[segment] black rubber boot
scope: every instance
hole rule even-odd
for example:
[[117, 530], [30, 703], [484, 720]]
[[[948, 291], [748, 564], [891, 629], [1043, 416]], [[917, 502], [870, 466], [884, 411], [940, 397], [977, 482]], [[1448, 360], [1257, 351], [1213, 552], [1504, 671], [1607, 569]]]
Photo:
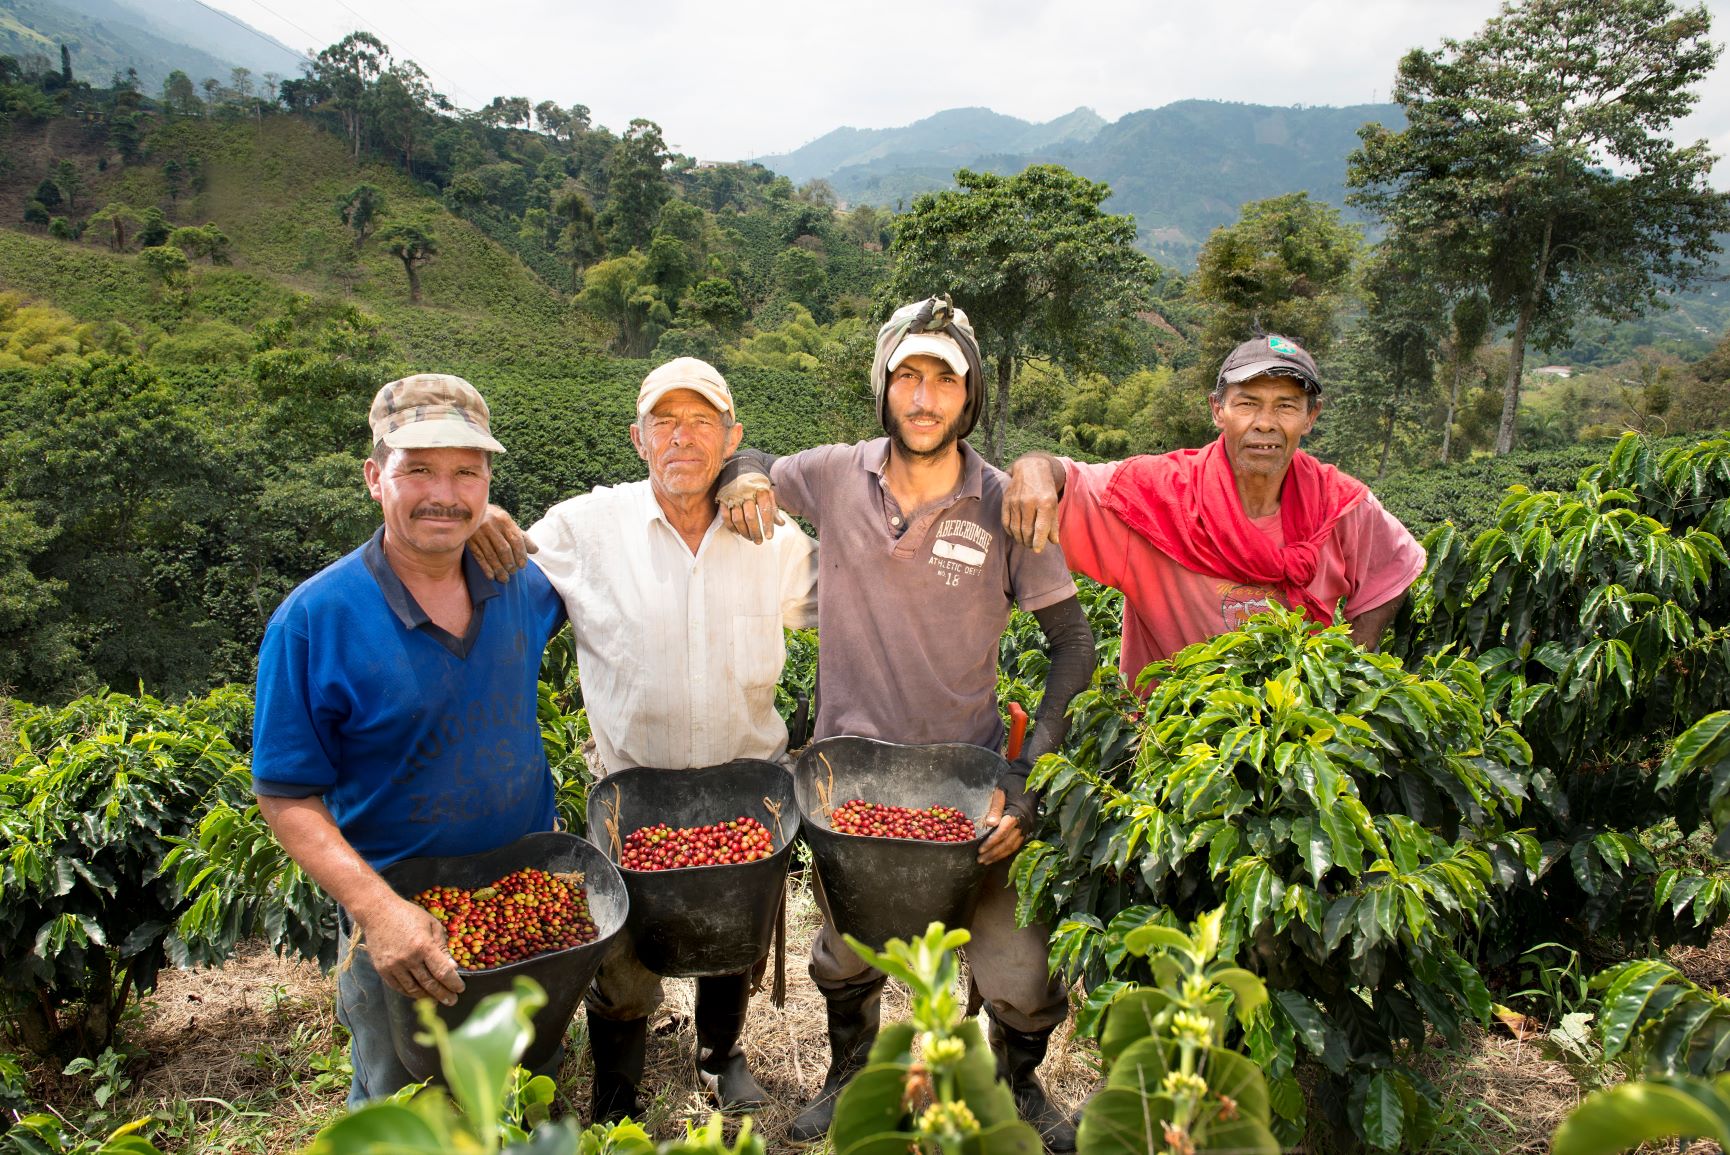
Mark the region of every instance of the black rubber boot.
[[755, 1109], [767, 1105], [768, 1095], [749, 1070], [743, 1051], [738, 1042], [744, 1026], [749, 1002], [751, 975], [747, 974], [698, 978], [694, 1018], [698, 1045], [697, 1064], [700, 1081], [714, 1094], [723, 1110]]
[[587, 1017], [590, 1054], [594, 1072], [591, 1099], [591, 1123], [615, 1122], [628, 1116], [634, 1119], [639, 1118], [641, 1109], [637, 1099], [637, 1090], [644, 1071], [648, 1019], [607, 1020], [590, 1012]]
[[998, 1076], [1009, 1083], [1020, 1118], [1038, 1131], [1047, 1152], [1064, 1153], [1076, 1151], [1076, 1128], [1071, 1116], [1057, 1108], [1048, 1098], [1035, 1072], [1047, 1053], [1048, 1041], [1054, 1027], [1038, 1033], [1029, 1034], [1010, 1029], [988, 1013], [991, 1045], [997, 1060]]
[[886, 977], [879, 977], [875, 981], [836, 992], [824, 991], [827, 1007], [827, 1027], [832, 1059], [823, 1087], [794, 1120], [788, 1132], [788, 1140], [800, 1143], [810, 1142], [825, 1136], [833, 1119], [837, 1097], [845, 1085], [865, 1064], [880, 1025], [880, 996]]

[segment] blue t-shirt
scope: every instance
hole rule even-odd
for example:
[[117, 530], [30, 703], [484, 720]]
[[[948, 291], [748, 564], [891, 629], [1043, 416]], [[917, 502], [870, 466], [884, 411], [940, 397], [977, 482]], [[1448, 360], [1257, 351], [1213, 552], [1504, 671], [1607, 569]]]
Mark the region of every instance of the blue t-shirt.
[[562, 603], [534, 562], [507, 584], [492, 583], [465, 554], [464, 569], [473, 609], [469, 630], [460, 639], [432, 623], [390, 568], [384, 556], [381, 532], [301, 585], [277, 608], [260, 649], [252, 767], [254, 791], [265, 796], [322, 797], [344, 837], [375, 869], [408, 857], [463, 855], [493, 849], [528, 833], [552, 829], [555, 817], [554, 788], [536, 716], [538, 671], [545, 645], [565, 619]]

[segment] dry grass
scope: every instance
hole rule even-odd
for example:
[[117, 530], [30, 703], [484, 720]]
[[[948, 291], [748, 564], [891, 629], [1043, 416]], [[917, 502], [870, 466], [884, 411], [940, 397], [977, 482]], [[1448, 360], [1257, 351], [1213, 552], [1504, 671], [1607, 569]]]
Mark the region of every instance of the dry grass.
[[[118, 1113], [126, 1119], [155, 1113], [163, 1120], [155, 1141], [170, 1151], [277, 1153], [295, 1151], [341, 1110], [347, 1080], [327, 1074], [320, 1083], [317, 1069], [342, 1042], [332, 1014], [334, 983], [310, 964], [286, 962], [255, 946], [223, 968], [195, 972], [167, 971], [126, 1038], [140, 1052], [129, 1102]], [[794, 1150], [782, 1140], [795, 1114], [820, 1086], [829, 1062], [822, 995], [810, 981], [803, 962], [819, 917], [807, 887], [797, 883], [790, 891], [786, 1007], [774, 1008], [766, 990], [755, 997], [743, 1042], [754, 1072], [774, 1099], [756, 1118], [755, 1126], [772, 1153]], [[646, 1125], [660, 1139], [681, 1135], [687, 1122], [704, 1122], [715, 1108], [695, 1077], [694, 981], [668, 980], [664, 1005], [652, 1018], [644, 1091]], [[1066, 1026], [1056, 1033], [1042, 1074], [1054, 1098], [1066, 1107], [1079, 1105], [1096, 1083], [1090, 1044], [1072, 1039]], [[578, 1014], [560, 1077], [561, 1109], [585, 1120], [590, 1083], [583, 1016]], [[895, 1021], [908, 1015], [907, 992], [893, 981], [884, 992], [884, 1021]], [[55, 1080], [48, 1093], [66, 1110], [83, 1088], [71, 1080]]]

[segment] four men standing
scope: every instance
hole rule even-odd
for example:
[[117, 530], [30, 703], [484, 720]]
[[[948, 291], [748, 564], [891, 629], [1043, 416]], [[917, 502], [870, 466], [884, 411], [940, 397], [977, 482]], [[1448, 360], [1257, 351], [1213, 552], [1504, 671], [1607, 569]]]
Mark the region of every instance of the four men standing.
[[[1222, 438], [1208, 448], [1099, 466], [1029, 454], [1005, 476], [965, 443], [985, 399], [979, 348], [964, 313], [935, 297], [897, 310], [879, 333], [871, 379], [885, 438], [776, 458], [745, 449], [728, 385], [712, 365], [680, 357], [644, 379], [630, 436], [650, 476], [560, 503], [523, 538], [503, 511], [485, 514], [493, 452], [485, 401], [461, 379], [428, 373], [385, 385], [371, 409], [375, 448], [364, 472], [385, 524], [369, 543], [300, 586], [273, 616], [260, 656], [253, 784], [262, 810], [286, 849], [342, 908], [338, 1015], [353, 1033], [353, 1105], [406, 1084], [383, 1014], [383, 987], [450, 1003], [463, 987], [434, 918], [394, 894], [375, 871], [406, 856], [471, 854], [553, 826], [552, 784], [535, 721], [535, 679], [544, 645], [568, 614], [602, 772], [643, 765], [671, 772], [744, 758], [784, 759], [788, 732], [773, 708], [787, 628], [823, 623], [816, 736], [851, 734], [903, 743], [968, 742], [996, 750], [1003, 736], [995, 698], [998, 643], [1013, 605], [1032, 612], [1046, 636], [1051, 664], [1034, 731], [992, 799], [969, 962], [988, 1014], [1000, 1072], [1050, 1150], [1073, 1150], [1075, 1131], [1047, 1099], [1034, 1071], [1068, 1009], [1064, 982], [1048, 972], [1048, 928], [1016, 926], [1008, 866], [1038, 816], [1025, 782], [1031, 762], [1063, 741], [1067, 703], [1091, 678], [1095, 647], [1068, 566], [1125, 590], [1125, 675], [1279, 601], [1329, 621], [1341, 597], [1358, 640], [1373, 645], [1423, 564], [1423, 551], [1358, 482], [1298, 451], [1320, 408], [1321, 379], [1308, 353], [1280, 336], [1247, 341], [1226, 360], [1210, 403]], [[626, 946], [608, 960], [587, 996], [597, 1120], [636, 1112], [647, 1026], [662, 986]], [[826, 924], [811, 945], [810, 975], [825, 995], [832, 1062], [822, 1090], [793, 1123], [795, 1140], [827, 1131], [839, 1089], [862, 1065], [876, 1032], [883, 975], [867, 967]], [[749, 973], [698, 981], [698, 1069], [725, 1107], [764, 1101], [738, 1044], [749, 1000]], [[778, 506], [806, 518], [820, 532], [817, 544], [779, 516]]]

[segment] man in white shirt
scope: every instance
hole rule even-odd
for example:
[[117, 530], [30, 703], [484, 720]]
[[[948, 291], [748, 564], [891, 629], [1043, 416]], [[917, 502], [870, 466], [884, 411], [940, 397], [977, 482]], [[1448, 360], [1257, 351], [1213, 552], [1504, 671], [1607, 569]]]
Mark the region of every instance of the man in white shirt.
[[[603, 772], [644, 765], [672, 770], [721, 764], [737, 758], [783, 759], [789, 735], [773, 704], [785, 657], [784, 629], [816, 625], [816, 544], [793, 524], [777, 525], [767, 551], [725, 529], [714, 496], [714, 479], [743, 436], [726, 380], [708, 363], [684, 356], [653, 370], [642, 383], [630, 439], [650, 471], [643, 481], [601, 488], [561, 503], [529, 530], [527, 548], [564, 601], [573, 629], [584, 699]], [[635, 1114], [645, 1055], [647, 1019], [661, 1001], [661, 979], [624, 951], [605, 963], [587, 995], [590, 1046], [596, 1069], [591, 1118], [596, 1122]], [[695, 1019], [699, 1071], [725, 1107], [764, 1103], [767, 1095], [751, 1075], [738, 1042], [749, 1000], [750, 974], [698, 979]], [[476, 541], [476, 555], [492, 576], [521, 565], [516, 526], [497, 510]]]

